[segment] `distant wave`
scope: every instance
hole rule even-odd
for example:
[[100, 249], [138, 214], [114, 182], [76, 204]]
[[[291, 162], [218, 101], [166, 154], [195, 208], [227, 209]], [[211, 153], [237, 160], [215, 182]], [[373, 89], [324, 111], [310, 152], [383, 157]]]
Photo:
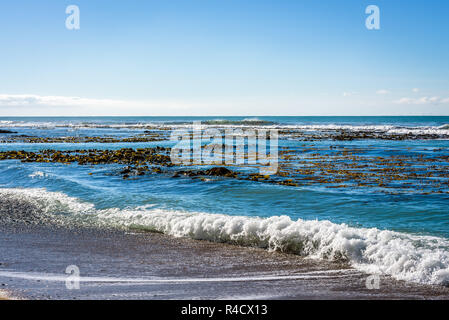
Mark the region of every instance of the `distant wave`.
[[449, 136], [449, 128], [441, 127], [430, 126], [414, 127], [396, 126], [390, 125], [351, 125], [329, 124], [323, 125], [305, 125], [289, 126], [284, 129], [287, 129], [309, 131], [313, 132], [316, 131], [348, 131], [359, 132], [363, 131], [383, 133], [385, 134], [408, 135], [428, 135]]
[[[63, 128], [65, 127], [70, 128], [74, 127], [83, 128], [137, 128], [135, 129], [159, 126], [163, 127], [170, 126], [191, 126], [194, 121], [175, 121], [153, 122], [85, 122], [87, 121], [80, 122], [72, 121], [74, 122], [66, 121], [45, 122], [33, 121], [0, 121], [0, 127], [17, 127], [40, 128], [44, 127], [47, 128]], [[258, 118], [246, 118], [242, 120], [217, 119], [200, 121], [202, 124], [207, 125], [272, 125], [277, 124], [272, 121], [262, 120]]]
[[67, 223], [85, 223], [105, 227], [134, 228], [161, 232], [174, 236], [247, 246], [255, 246], [300, 255], [306, 257], [349, 262], [356, 269], [370, 273], [380, 273], [389, 275], [396, 279], [421, 283], [449, 285], [449, 240], [437, 237], [415, 235], [385, 230], [350, 227], [344, 224], [337, 224], [327, 221], [293, 220], [286, 216], [278, 216], [267, 218], [233, 216], [195, 212], [170, 211], [145, 207], [122, 209], [115, 208], [99, 210], [93, 205], [57, 192], [49, 192], [43, 189], [0, 189], [0, 195], [8, 199], [14, 199], [28, 202], [41, 210], [43, 215], [50, 216], [56, 221]]
[[[398, 135], [434, 135], [438, 138], [448, 139], [449, 135], [449, 124], [438, 126], [413, 126], [376, 124], [368, 125], [334, 124], [330, 123], [324, 124], [279, 123], [257, 118], [246, 118], [241, 120], [220, 119], [206, 120], [201, 121], [201, 125], [205, 127], [242, 128], [275, 129], [287, 131], [287, 136], [289, 131], [320, 132], [337, 131], [348, 131], [357, 132], [366, 131]], [[141, 130], [159, 129], [163, 130], [180, 129], [188, 129], [192, 128], [193, 123], [185, 121], [147, 122], [103, 122], [99, 121], [85, 122], [75, 122], [59, 121], [50, 122], [28, 121], [0, 121], [0, 127], [7, 128], [19, 128], [52, 129], [56, 128], [79, 129], [118, 129]]]
[[[404, 134], [438, 134], [449, 135], [449, 124], [445, 124], [440, 126], [408, 126], [404, 125], [374, 124], [369, 125], [328, 123], [323, 124], [286, 123], [282, 123], [256, 118], [246, 118], [241, 120], [225, 119], [220, 119], [204, 120], [200, 123], [205, 126], [242, 127], [251, 127], [256, 126], [271, 129], [276, 129], [312, 131], [333, 131], [337, 130], [358, 131], [375, 131], [387, 133]], [[20, 121], [0, 120], [0, 127], [33, 128], [105, 128], [128, 129], [174, 128], [183, 127], [191, 127], [193, 123], [192, 121], [143, 122], [135, 121], [126, 122], [78, 121]]]
[[208, 125], [273, 125], [276, 123], [272, 121], [270, 121], [262, 120], [258, 118], [246, 118], [242, 120], [233, 120], [223, 119], [207, 120], [202, 122], [203, 124]]

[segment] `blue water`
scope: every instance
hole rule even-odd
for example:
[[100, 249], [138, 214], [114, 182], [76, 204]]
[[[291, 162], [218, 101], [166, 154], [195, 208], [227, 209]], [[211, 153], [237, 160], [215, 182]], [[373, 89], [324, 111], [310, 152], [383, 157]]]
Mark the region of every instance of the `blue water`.
[[[166, 175], [149, 175], [133, 180], [124, 180], [116, 173], [122, 167], [115, 165], [87, 166], [40, 163], [23, 163], [14, 160], [0, 161], [0, 188], [44, 188], [49, 191], [60, 192], [94, 204], [98, 209], [113, 208], [130, 208], [146, 205], [167, 210], [194, 212], [217, 213], [236, 216], [254, 216], [265, 217], [287, 215], [293, 219], [326, 220], [336, 223], [345, 223], [351, 226], [375, 228], [425, 235], [432, 235], [449, 238], [448, 194], [419, 195], [413, 194], [401, 194], [395, 195], [357, 190], [330, 189], [318, 186], [292, 187], [229, 179], [205, 182], [188, 178], [174, 179]], [[249, 117], [120, 117], [46, 118], [0, 118], [0, 129], [15, 130], [18, 134], [42, 136], [105, 136], [126, 137], [141, 133], [146, 129], [141, 125], [187, 124], [198, 120], [203, 122], [220, 120], [225, 124], [238, 125], [240, 121], [260, 121], [267, 126], [286, 127], [307, 125], [378, 126], [387, 126], [399, 129], [408, 128], [415, 130], [435, 130], [449, 123], [449, 117], [260, 117], [256, 119]], [[388, 155], [394, 153], [421, 154], [437, 147], [442, 155], [449, 155], [449, 140], [435, 139], [436, 140], [397, 141], [365, 140], [361, 141], [337, 142], [339, 146], [369, 147], [371, 154]], [[11, 150], [23, 150], [36, 151], [44, 149], [111, 149], [148, 147], [171, 145], [166, 142], [150, 142], [146, 143], [100, 144], [35, 144], [17, 143], [0, 145], [0, 151]], [[281, 140], [280, 146], [310, 145], [327, 147], [336, 143], [332, 141], [304, 142]], [[43, 176], [32, 174], [40, 171]]]

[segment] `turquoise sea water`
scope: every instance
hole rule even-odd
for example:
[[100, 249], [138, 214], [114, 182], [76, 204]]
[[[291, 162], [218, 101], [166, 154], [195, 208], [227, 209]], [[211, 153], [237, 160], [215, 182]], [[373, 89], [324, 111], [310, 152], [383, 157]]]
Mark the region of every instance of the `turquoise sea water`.
[[[449, 194], [415, 194], [411, 192], [391, 195], [363, 189], [330, 189], [317, 185], [293, 187], [230, 179], [220, 179], [209, 181], [188, 178], [174, 179], [168, 175], [149, 175], [135, 179], [124, 180], [117, 172], [121, 167], [116, 165], [85, 166], [45, 163], [24, 163], [14, 160], [0, 161], [0, 189], [7, 190], [21, 188], [25, 190], [41, 190], [39, 194], [29, 192], [29, 196], [42, 202], [46, 196], [60, 195], [58, 210], [79, 210], [78, 214], [91, 214], [91, 210], [82, 205], [74, 209], [69, 202], [64, 206], [65, 196], [103, 212], [114, 209], [114, 217], [121, 211], [124, 217], [129, 210], [140, 210], [138, 215], [167, 214], [220, 214], [226, 217], [256, 217], [265, 218], [286, 216], [293, 221], [300, 219], [306, 221], [328, 221], [337, 226], [342, 224], [361, 230], [374, 229], [399, 232], [404, 237], [435, 237], [436, 241], [443, 241], [433, 247], [428, 244], [421, 244], [434, 259], [431, 270], [446, 271], [449, 264], [446, 245], [449, 240]], [[86, 118], [0, 118], [0, 129], [13, 130], [19, 134], [43, 137], [64, 136], [103, 136], [126, 137], [141, 133], [152, 126], [187, 126], [198, 120], [207, 125], [241, 126], [307, 130], [311, 132], [339, 128], [350, 130], [379, 130], [385, 132], [417, 134], [423, 132], [440, 134], [439, 139], [393, 141], [385, 140], [323, 141], [305, 142], [288, 139], [280, 139], [279, 146], [293, 146], [307, 143], [328, 148], [335, 145], [369, 149], [381, 156], [397, 152], [419, 156], [437, 150], [439, 155], [449, 155], [449, 117], [260, 117], [254, 118], [238, 117], [90, 117]], [[0, 144], [0, 151], [13, 150], [36, 151], [46, 149], [111, 149], [152, 147], [158, 145], [169, 146], [171, 142], [150, 142], [146, 143], [84, 144], [46, 144], [6, 143]], [[413, 275], [412, 280], [427, 279], [423, 282], [445, 282], [445, 276], [435, 274], [421, 266], [427, 275]], [[410, 254], [417, 259], [427, 259], [417, 246], [417, 251]], [[183, 231], [188, 228], [184, 220]], [[320, 226], [316, 233], [324, 232]], [[419, 268], [414, 264], [415, 271]]]

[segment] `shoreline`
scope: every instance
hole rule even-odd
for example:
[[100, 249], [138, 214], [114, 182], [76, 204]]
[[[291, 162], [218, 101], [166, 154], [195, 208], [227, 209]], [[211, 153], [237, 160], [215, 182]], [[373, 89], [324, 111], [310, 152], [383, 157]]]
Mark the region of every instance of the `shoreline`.
[[4, 301], [19, 300], [24, 300], [15, 295], [9, 290], [0, 289], [0, 301]]
[[0, 290], [0, 301], [9, 300], [11, 300], [9, 296], [4, 290]]
[[[388, 277], [381, 277], [379, 289], [369, 290], [366, 285], [368, 275], [341, 264], [319, 260], [305, 259], [298, 256], [259, 249], [174, 237], [156, 233], [141, 233], [83, 228], [64, 228], [42, 225], [20, 225], [0, 226], [0, 246], [4, 249], [0, 255], [0, 283], [4, 283], [15, 295], [29, 299], [220, 299], [449, 299], [449, 288], [408, 283], [394, 280]], [[81, 279], [80, 290], [68, 290], [64, 284], [68, 276], [65, 271], [70, 264], [79, 267]]]

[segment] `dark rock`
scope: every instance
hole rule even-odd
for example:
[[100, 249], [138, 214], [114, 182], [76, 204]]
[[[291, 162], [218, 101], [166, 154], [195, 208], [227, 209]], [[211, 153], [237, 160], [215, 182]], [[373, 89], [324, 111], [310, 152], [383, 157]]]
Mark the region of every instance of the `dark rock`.
[[230, 170], [226, 168], [222, 167], [215, 167], [205, 171], [205, 174], [211, 176], [228, 176], [233, 174], [234, 173]]

